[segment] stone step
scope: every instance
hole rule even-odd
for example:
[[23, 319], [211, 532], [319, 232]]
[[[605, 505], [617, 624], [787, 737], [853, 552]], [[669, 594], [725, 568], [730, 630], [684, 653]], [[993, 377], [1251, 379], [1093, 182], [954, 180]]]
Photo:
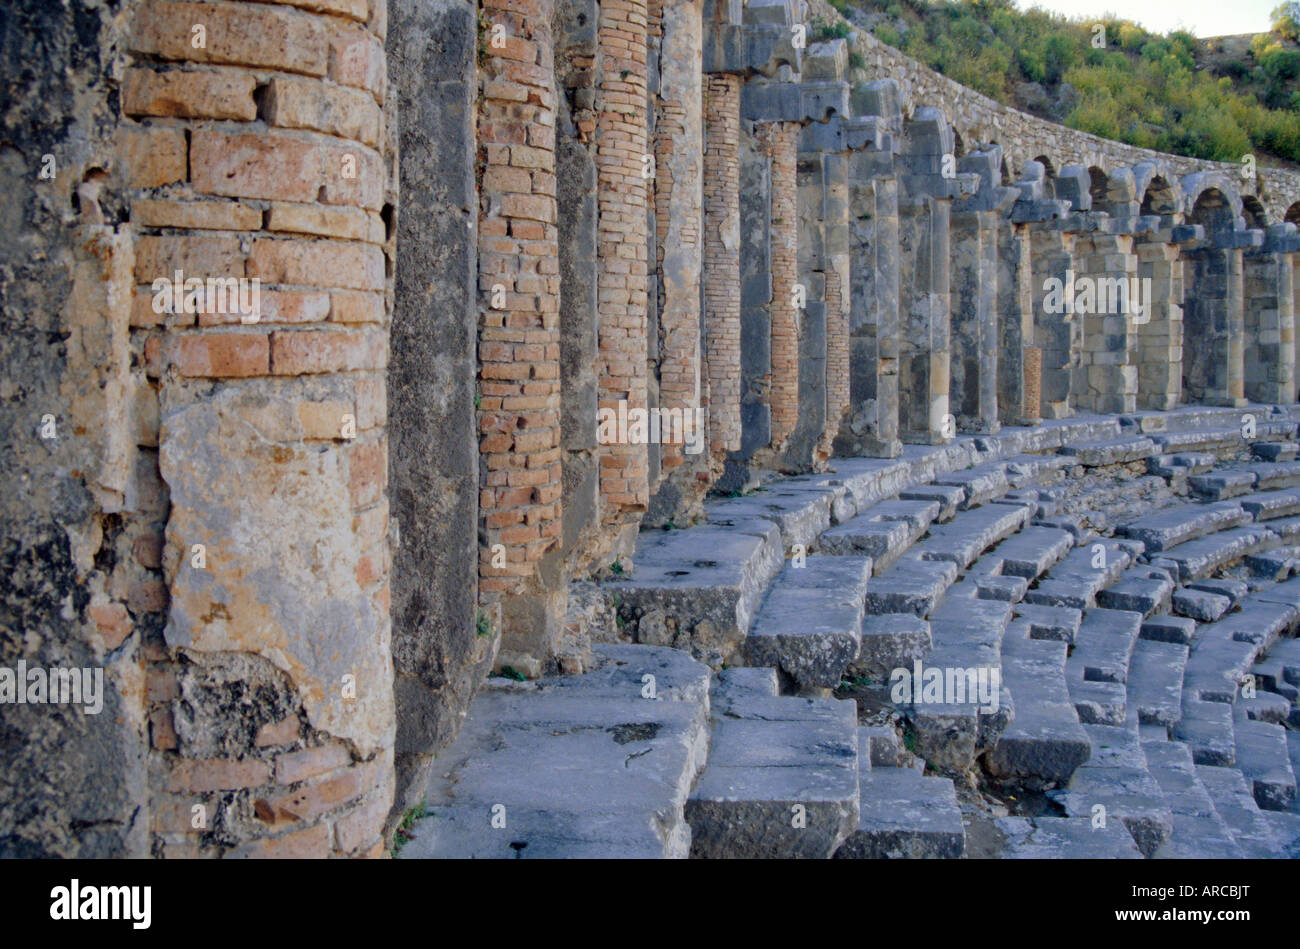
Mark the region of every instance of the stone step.
[[1092, 607], [1098, 592], [1112, 583], [1130, 566], [1141, 551], [1141, 542], [1127, 540], [1103, 539], [1081, 547], [1077, 547], [1049, 571], [1025, 596], [1026, 602], [1085, 609]]
[[1266, 589], [1286, 579], [1300, 571], [1300, 547], [1289, 546], [1276, 548], [1265, 553], [1248, 555], [1243, 559], [1243, 564], [1250, 573], [1249, 583], [1254, 590]]
[[1220, 531], [1250, 523], [1251, 517], [1239, 502], [1210, 504], [1183, 504], [1162, 510], [1119, 526], [1116, 533], [1142, 541], [1148, 555], [1175, 547], [1186, 542]]
[[870, 557], [808, 555], [800, 568], [790, 561], [773, 582], [746, 638], [743, 654], [749, 666], [772, 666], [788, 676], [799, 690], [832, 689], [839, 685], [844, 673], [859, 653], [865, 597], [872, 566]]
[[1022, 529], [1030, 518], [1028, 506], [991, 505], [963, 512], [949, 523], [932, 525], [927, 537], [913, 548], [921, 559], [952, 561], [961, 569], [969, 567], [984, 551]]
[[1249, 586], [1242, 581], [1223, 578], [1203, 578], [1189, 581], [1184, 585], [1189, 589], [1199, 590], [1225, 597], [1229, 600], [1229, 609], [1235, 609], [1249, 592]]
[[869, 614], [862, 621], [860, 652], [849, 668], [850, 674], [876, 682], [886, 681], [895, 669], [901, 668], [910, 670], [914, 662], [929, 653], [933, 646], [930, 622], [912, 613], [891, 613]]
[[1065, 818], [1040, 816], [1032, 818], [1020, 817], [1003, 817], [995, 820], [995, 825], [1005, 838], [1000, 856], [1007, 859], [1086, 859], [1091, 860], [1142, 859], [1142, 854], [1121, 822], [1108, 822], [1104, 827], [1096, 827], [1090, 817]]
[[1148, 770], [1159, 787], [1173, 815], [1173, 826], [1170, 838], [1153, 856], [1157, 859], [1239, 859], [1244, 856], [1216, 809], [1199, 777], [1190, 750], [1178, 741], [1145, 741], [1141, 744], [1148, 763]]
[[1231, 705], [1227, 703], [1202, 701], [1192, 690], [1185, 689], [1183, 694], [1180, 719], [1172, 730], [1173, 737], [1187, 745], [1196, 763], [1214, 766], [1229, 767], [1235, 763], [1236, 742]]
[[1061, 805], [1069, 817], [1096, 817], [1094, 807], [1103, 807], [1106, 823], [1122, 822], [1143, 855], [1149, 858], [1168, 840], [1172, 832], [1172, 813], [1150, 772], [1140, 744], [1136, 719], [1129, 718], [1122, 726], [1084, 725], [1091, 744], [1090, 759], [1078, 769], [1066, 789], [1046, 792], [1048, 796]]
[[[787, 550], [798, 544], [808, 547], [818, 535], [830, 527], [832, 510], [837, 500], [845, 495], [847, 489], [841, 485], [829, 485], [795, 479], [782, 479], [763, 486], [750, 494], [740, 497], [707, 502], [705, 508], [709, 524], [741, 523], [753, 519], [764, 520], [776, 525], [780, 531], [782, 547]], [[688, 528], [684, 533], [700, 528]]]
[[1145, 617], [1168, 610], [1175, 584], [1166, 571], [1148, 566], [1136, 566], [1125, 571], [1116, 582], [1099, 591], [1097, 595], [1097, 602], [1102, 608], [1138, 612]]
[[846, 523], [830, 529], [820, 535], [815, 547], [827, 555], [867, 555], [879, 564], [879, 569], [885, 570], [906, 551], [916, 538], [906, 521], [871, 519], [867, 514], [861, 514]]
[[965, 490], [962, 486], [943, 484], [924, 484], [912, 486], [897, 493], [900, 500], [937, 501], [940, 505], [940, 510], [936, 519], [941, 523], [949, 521], [956, 515], [965, 497]]
[[1191, 476], [1188, 479], [1188, 486], [1195, 495], [1214, 501], [1218, 501], [1247, 494], [1254, 490], [1257, 479], [1256, 473], [1243, 469], [1221, 469], [1204, 474]]
[[1155, 566], [1170, 566], [1177, 569], [1179, 579], [1185, 582], [1205, 578], [1250, 554], [1270, 549], [1280, 544], [1280, 538], [1266, 527], [1251, 525], [1231, 529], [1183, 543], [1171, 550], [1164, 550], [1150, 559]]
[[601, 584], [614, 605], [624, 634], [644, 645], [670, 645], [690, 651], [692, 655], [717, 668], [738, 654], [768, 586], [786, 562], [779, 529], [773, 522], [752, 518], [682, 530], [642, 532], [638, 540], [632, 575]]
[[1216, 810], [1230, 831], [1234, 840], [1247, 858], [1273, 858], [1281, 855], [1281, 849], [1268, 822], [1264, 818], [1240, 772], [1232, 768], [1198, 764], [1196, 769], [1198, 776], [1214, 804]]
[[1239, 426], [1178, 431], [1158, 432], [1149, 433], [1150, 437], [1159, 445], [1162, 453], [1175, 453], [1193, 451], [1217, 452], [1241, 448], [1244, 443]]
[[[1292, 702], [1288, 698], [1270, 691], [1257, 691], [1253, 697], [1240, 697], [1234, 705], [1234, 713], [1243, 715], [1250, 720], [1266, 722], [1276, 725], [1285, 725], [1293, 710]], [[1261, 665], [1257, 663], [1254, 669], [1259, 670]], [[1254, 673], [1258, 677], [1258, 672]]]
[[1077, 445], [1066, 445], [1059, 448], [1060, 453], [1077, 459], [1078, 463], [1090, 467], [1097, 467], [1143, 460], [1157, 453], [1158, 449], [1156, 442], [1146, 436], [1132, 436], [1123, 438]]
[[835, 853], [837, 859], [962, 858], [965, 854], [965, 831], [952, 780], [937, 776], [925, 776], [913, 768], [862, 766], [859, 775], [860, 808], [857, 826]]
[[1083, 681], [1126, 683], [1130, 660], [1140, 633], [1143, 617], [1141, 613], [1100, 608], [1085, 610], [1080, 628], [1075, 638], [1074, 647], [1066, 666], [1079, 670]]
[[1065, 531], [1053, 528], [1029, 526], [1002, 541], [980, 560], [998, 564], [996, 573], [1033, 580], [1040, 576], [1066, 556], [1073, 548], [1073, 538]]
[[1091, 752], [1088, 738], [1077, 718], [1065, 680], [1066, 642], [1031, 639], [1028, 623], [1022, 620], [1011, 625], [1002, 645], [1002, 668], [1005, 684], [1015, 698], [1016, 715], [1002, 733], [986, 761], [986, 767], [994, 776], [1040, 787], [1064, 785]]
[[918, 557], [904, 557], [892, 566], [875, 574], [867, 585], [866, 613], [898, 613], [909, 612], [922, 617], [926, 616], [941, 603], [947, 590], [956, 580], [959, 571], [955, 562], [940, 560], [923, 560]]
[[1300, 489], [1257, 492], [1242, 498], [1239, 504], [1257, 522], [1300, 514]]
[[1300, 813], [1269, 811], [1263, 811], [1262, 816], [1269, 827], [1277, 844], [1279, 857], [1287, 859], [1300, 859]]
[[1287, 680], [1287, 665], [1270, 654], [1256, 663], [1252, 670], [1252, 674], [1255, 678], [1257, 689], [1266, 690], [1260, 694], [1276, 694], [1291, 705], [1300, 700], [1300, 687]]
[[1262, 462], [1247, 465], [1239, 469], [1254, 476], [1253, 489], [1261, 493], [1300, 486], [1300, 462], [1292, 461]]
[[1127, 703], [1136, 709], [1140, 723], [1170, 727], [1177, 724], [1181, 717], [1183, 675], [1188, 655], [1188, 646], [1139, 638], [1134, 647], [1127, 683]]
[[714, 710], [708, 763], [686, 802], [684, 815], [691, 829], [691, 856], [703, 858], [829, 858], [858, 823], [858, 772], [856, 703], [832, 699], [749, 695], [734, 698]]
[[1031, 638], [1073, 643], [1082, 621], [1082, 611], [1074, 608], [1020, 602], [1014, 607], [1015, 616], [1028, 622]]
[[1164, 615], [1156, 615], [1147, 618], [1142, 625], [1141, 638], [1162, 642], [1190, 644], [1194, 637], [1196, 629], [1196, 620], [1187, 617]]
[[1211, 453], [1189, 452], [1156, 455], [1148, 459], [1148, 472], [1167, 478], [1179, 479], [1185, 483], [1187, 476], [1208, 472], [1219, 462], [1217, 456]]
[[1233, 606], [1230, 598], [1201, 589], [1180, 586], [1173, 591], [1171, 598], [1171, 608], [1176, 615], [1198, 622], [1214, 622], [1223, 616]]
[[1286, 441], [1270, 441], [1266, 442], [1256, 442], [1251, 445], [1252, 455], [1262, 461], [1270, 462], [1287, 461], [1292, 461], [1296, 459], [1300, 446], [1294, 442]]
[[[583, 675], [547, 677], [527, 684], [491, 679], [473, 700], [456, 741], [439, 755], [425, 794], [429, 815], [415, 822], [401, 858], [686, 857], [692, 836], [684, 818], [684, 804], [707, 754], [708, 669], [680, 651], [654, 647], [602, 644], [594, 647], [592, 669]], [[657, 700], [642, 698], [646, 674], [655, 676]], [[492, 824], [504, 818], [505, 831]]]
[[1293, 809], [1297, 801], [1296, 776], [1289, 757], [1287, 731], [1283, 726], [1249, 719], [1245, 714], [1238, 714], [1233, 717], [1236, 736], [1236, 765], [1246, 780], [1259, 807], [1266, 810], [1285, 811]]
[[1014, 491], [1007, 494], [1028, 494], [1036, 501], [1045, 501], [1056, 495], [1058, 489], [1048, 487], [1063, 480], [1067, 468], [1079, 462], [1075, 459], [1061, 455], [1045, 455], [1021, 454], [1007, 458], [1004, 463], [1007, 478]]
[[992, 463], [935, 477], [933, 484], [955, 486], [963, 489], [964, 495], [960, 506], [962, 510], [971, 510], [1003, 495], [1010, 488], [1004, 463]]

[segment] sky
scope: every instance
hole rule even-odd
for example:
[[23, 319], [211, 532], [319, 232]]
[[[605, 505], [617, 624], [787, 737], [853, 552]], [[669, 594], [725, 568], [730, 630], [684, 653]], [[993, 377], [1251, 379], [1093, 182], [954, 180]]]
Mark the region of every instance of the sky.
[[1266, 32], [1271, 26], [1270, 13], [1282, 0], [1166, 0], [1146, 0], [1139, 4], [1123, 0], [1016, 0], [1021, 9], [1036, 6], [1072, 17], [1097, 15], [1112, 11], [1122, 19], [1132, 20], [1155, 34], [1181, 28], [1199, 37], [1215, 36], [1229, 34]]

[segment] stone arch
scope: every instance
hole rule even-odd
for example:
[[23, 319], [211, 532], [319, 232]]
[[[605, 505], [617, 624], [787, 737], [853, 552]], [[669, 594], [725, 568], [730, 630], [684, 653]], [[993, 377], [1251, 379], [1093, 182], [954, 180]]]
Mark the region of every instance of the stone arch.
[[1184, 202], [1189, 223], [1206, 225], [1207, 234], [1235, 229], [1237, 223], [1242, 217], [1242, 199], [1228, 176], [1217, 172], [1204, 172], [1188, 176], [1182, 183]]
[[1141, 215], [1162, 215], [1178, 213], [1180, 208], [1177, 184], [1162, 174], [1156, 173], [1151, 175], [1141, 193]]
[[1242, 211], [1246, 227], [1254, 229], [1264, 229], [1267, 225], [1267, 212], [1262, 202], [1255, 195], [1242, 195]]
[[1047, 155], [1040, 155], [1032, 159], [1043, 165], [1046, 179], [1055, 179], [1057, 176], [1057, 166]]
[[962, 134], [955, 127], [953, 130], [953, 154], [955, 158], [962, 158], [966, 153], [965, 145]]
[[1300, 201], [1295, 201], [1287, 210], [1284, 215], [1284, 221], [1300, 225]]

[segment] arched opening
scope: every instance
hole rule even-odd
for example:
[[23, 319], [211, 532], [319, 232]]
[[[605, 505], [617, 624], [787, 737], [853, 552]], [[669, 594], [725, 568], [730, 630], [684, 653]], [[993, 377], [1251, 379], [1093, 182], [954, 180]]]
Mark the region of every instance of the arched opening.
[[1044, 166], [1046, 177], [1049, 179], [1055, 179], [1057, 175], [1057, 170], [1055, 165], [1046, 155], [1040, 155], [1033, 159]]
[[1199, 224], [1204, 226], [1207, 236], [1233, 230], [1235, 226], [1235, 216], [1230, 201], [1219, 188], [1209, 187], [1199, 194], [1187, 218], [1189, 224]]
[[1186, 253], [1185, 276], [1183, 366], [1183, 391], [1185, 402], [1207, 404], [1237, 404], [1243, 397], [1242, 370], [1244, 321], [1241, 250], [1216, 246], [1215, 237], [1233, 231], [1236, 220], [1233, 204], [1224, 192], [1215, 187], [1206, 187], [1197, 197], [1187, 218], [1188, 223], [1204, 226], [1206, 242]]
[[1243, 214], [1247, 228], [1254, 229], [1264, 229], [1267, 225], [1267, 217], [1265, 208], [1256, 196], [1244, 195], [1242, 199], [1243, 209]]
[[956, 129], [953, 130], [954, 140], [954, 156], [961, 159], [966, 153], [963, 137]]
[[1284, 217], [1284, 221], [1300, 225], [1300, 200], [1290, 206], [1285, 213]]
[[1108, 204], [1108, 177], [1102, 169], [1096, 166], [1090, 166], [1088, 170], [1090, 181], [1089, 187], [1093, 209], [1098, 210], [1105, 209]]
[[1159, 175], [1155, 175], [1148, 184], [1142, 198], [1140, 212], [1144, 215], [1163, 215], [1176, 213], [1178, 209], [1178, 196], [1177, 192], [1167, 179]]

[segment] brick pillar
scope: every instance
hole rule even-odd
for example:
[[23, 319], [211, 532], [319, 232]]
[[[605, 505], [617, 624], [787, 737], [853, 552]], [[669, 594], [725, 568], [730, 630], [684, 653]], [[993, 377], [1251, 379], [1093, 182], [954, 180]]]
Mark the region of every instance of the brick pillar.
[[1179, 245], [1156, 240], [1139, 242], [1136, 246], [1139, 279], [1150, 280], [1151, 295], [1148, 305], [1147, 321], [1137, 326], [1138, 409], [1170, 410], [1177, 406], [1181, 396], [1183, 348], [1183, 263]]
[[[601, 4], [598, 40], [601, 55], [600, 108], [597, 120], [596, 153], [598, 216], [598, 262], [599, 350], [597, 358], [600, 408], [619, 412], [619, 402], [625, 402], [628, 411], [647, 408], [646, 375], [647, 242], [646, 233], [647, 186], [643, 156], [647, 155], [647, 119], [646, 6], [644, 0], [607, 0]], [[647, 508], [649, 497], [646, 444], [602, 444], [600, 484], [605, 523], [625, 523]]]
[[710, 448], [716, 454], [740, 449], [740, 312], [739, 203], [739, 113], [740, 77], [728, 74], [709, 74], [704, 89], [705, 150], [704, 163], [705, 250], [704, 255], [704, 311], [708, 391]]
[[1244, 254], [1244, 395], [1252, 401], [1285, 403], [1291, 401], [1295, 390], [1295, 330], [1293, 268], [1290, 254], [1274, 252], [1267, 249]]
[[1132, 310], [1138, 305], [1145, 306], [1140, 282], [1137, 299], [1130, 299], [1138, 266], [1131, 235], [1092, 232], [1080, 238], [1076, 246], [1076, 277], [1085, 281], [1075, 295], [1075, 306], [1083, 333], [1079, 372], [1075, 375], [1074, 404], [1081, 410], [1106, 414], [1135, 411], [1138, 385], [1136, 358], [1137, 338]]
[[[385, 383], [393, 245], [389, 228], [397, 186], [385, 175], [394, 160], [385, 132], [385, 4], [329, 4], [327, 14], [278, 5], [144, 2], [136, 5], [129, 46], [139, 58], [124, 73], [121, 104], [128, 117], [121, 159], [132, 193], [130, 223], [136, 234], [134, 340], [152, 384], [140, 392], [141, 428], [158, 446], [158, 475], [145, 479], [166, 512], [166, 537], [141, 537], [135, 549], [164, 576], [131, 604], [147, 633], [143, 682], [151, 731], [152, 849], [156, 855], [295, 856], [378, 855], [393, 793], [394, 713], [389, 614], [389, 528]], [[259, 280], [260, 308], [255, 315], [210, 296], [195, 310], [167, 308], [156, 281], [172, 281], [179, 270], [188, 279]], [[205, 26], [206, 46], [190, 44], [194, 25]]]
[[769, 304], [771, 369], [769, 389], [772, 421], [771, 444], [779, 451], [794, 430], [799, 416], [799, 316], [794, 301], [795, 286], [798, 281], [797, 154], [800, 126], [795, 123], [764, 123], [757, 127], [759, 142], [770, 161], [771, 200], [770, 209], [770, 259], [772, 296]]
[[483, 162], [479, 199], [479, 424], [482, 466], [480, 492], [483, 544], [480, 550], [480, 592], [490, 622], [500, 607], [501, 651], [497, 662], [533, 676], [552, 661], [561, 633], [566, 593], [543, 565], [559, 555], [561, 524], [560, 368], [558, 244], [554, 142], [555, 102], [550, 0], [540, 0], [537, 9], [526, 16], [512, 0], [484, 0], [483, 11], [492, 24], [505, 26], [504, 47], [487, 46], [480, 69], [479, 152]]

